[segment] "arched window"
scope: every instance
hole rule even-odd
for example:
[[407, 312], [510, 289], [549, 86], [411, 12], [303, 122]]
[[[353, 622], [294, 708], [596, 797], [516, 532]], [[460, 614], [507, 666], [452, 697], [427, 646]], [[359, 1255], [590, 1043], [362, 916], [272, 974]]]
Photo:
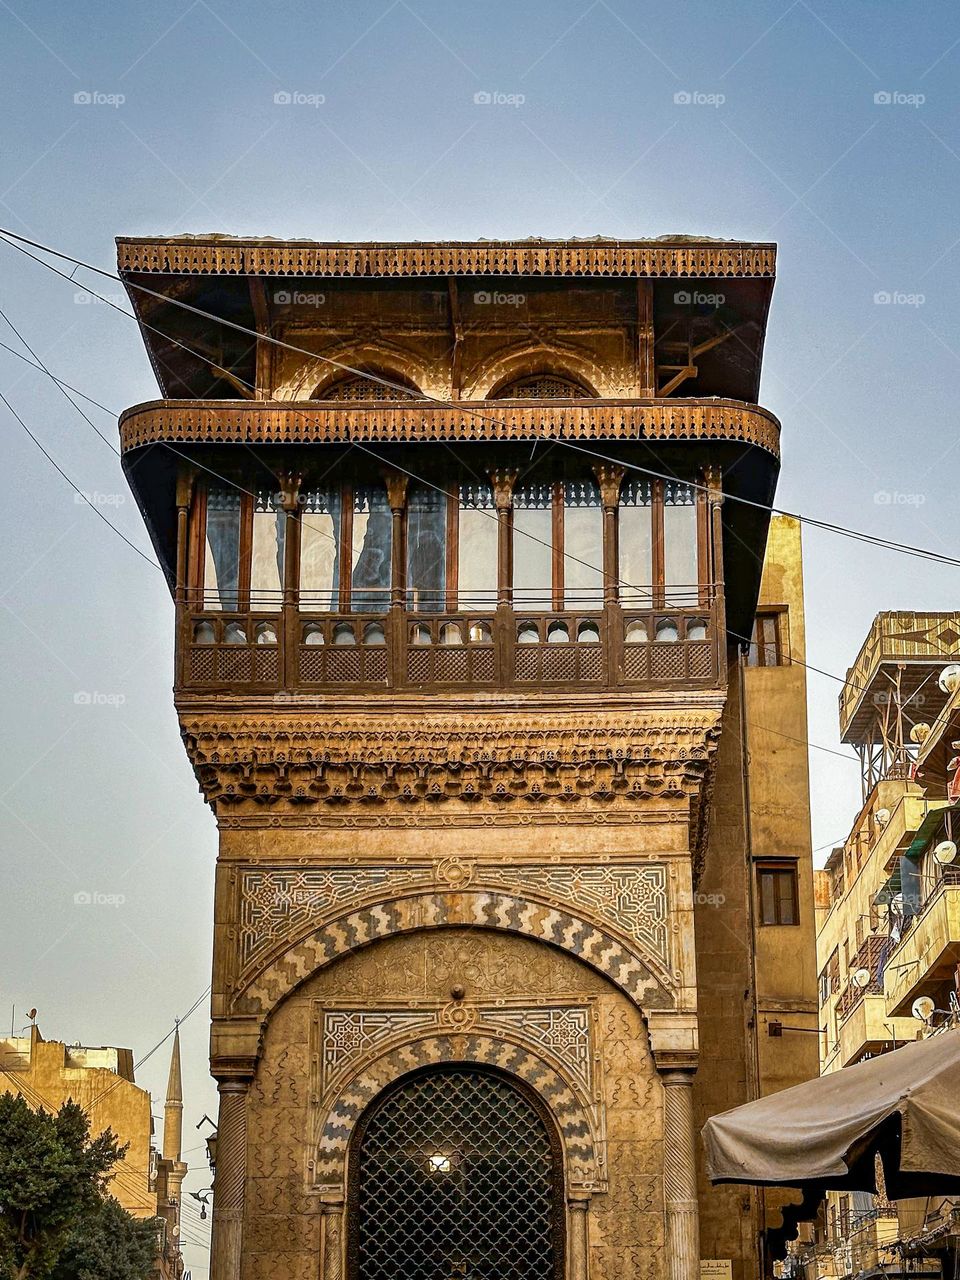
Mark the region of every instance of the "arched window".
[[565, 375], [544, 372], [522, 376], [506, 383], [492, 392], [489, 399], [525, 399], [538, 400], [584, 398], [591, 397], [593, 392], [575, 379]]
[[419, 388], [406, 377], [384, 368], [371, 366], [363, 368], [356, 373], [346, 372], [316, 390], [311, 398], [326, 401], [402, 401], [412, 398], [406, 392], [420, 396]]
[[396, 1277], [496, 1277], [500, 1280], [560, 1280], [564, 1273], [564, 1221], [562, 1157], [557, 1136], [541, 1105], [502, 1073], [466, 1064], [438, 1067], [403, 1079], [379, 1097], [360, 1120], [354, 1135], [348, 1208], [349, 1280], [392, 1280]]

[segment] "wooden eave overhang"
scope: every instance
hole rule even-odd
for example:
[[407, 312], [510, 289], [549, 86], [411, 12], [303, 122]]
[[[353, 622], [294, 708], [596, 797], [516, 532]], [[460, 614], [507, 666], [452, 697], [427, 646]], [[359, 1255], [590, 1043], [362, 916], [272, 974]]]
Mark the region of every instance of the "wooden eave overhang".
[[[846, 672], [846, 681], [838, 696], [841, 741], [854, 745], [871, 739], [877, 706], [892, 695], [894, 678], [899, 670], [901, 700], [910, 709], [908, 724], [914, 721], [934, 722], [948, 698], [937, 685], [937, 669], [956, 661], [960, 650], [960, 615], [956, 612], [884, 611], [876, 616], [854, 663]], [[922, 688], [923, 701], [917, 701]]]
[[117, 238], [119, 273], [283, 276], [361, 278], [386, 278], [432, 276], [520, 276], [676, 278], [774, 278], [776, 269], [776, 244], [767, 242], [748, 242], [679, 237], [639, 240], [588, 239], [568, 240], [409, 242], [405, 243], [288, 241], [265, 238], [239, 238], [214, 235], [166, 238], [144, 237]]

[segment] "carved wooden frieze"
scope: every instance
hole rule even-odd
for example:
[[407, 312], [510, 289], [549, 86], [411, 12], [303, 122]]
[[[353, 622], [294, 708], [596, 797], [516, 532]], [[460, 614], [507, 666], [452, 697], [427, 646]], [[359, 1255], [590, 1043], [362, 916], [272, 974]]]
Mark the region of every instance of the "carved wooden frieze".
[[584, 400], [573, 404], [512, 405], [505, 402], [465, 401], [449, 404], [375, 404], [361, 408], [313, 401], [287, 401], [270, 403], [186, 401], [149, 402], [126, 410], [119, 421], [123, 453], [161, 442], [224, 444], [251, 443], [300, 444], [344, 442], [481, 441], [501, 442], [546, 439], [594, 441], [631, 441], [642, 440], [731, 442], [757, 446], [779, 458], [780, 423], [767, 409], [734, 401], [669, 401], [625, 402]]
[[407, 244], [258, 241], [218, 237], [190, 237], [179, 239], [125, 238], [118, 242], [118, 266], [122, 272], [157, 272], [181, 275], [198, 274], [382, 278], [463, 275], [601, 277], [773, 277], [776, 269], [776, 245], [771, 243], [700, 241], [572, 241], [427, 243]]

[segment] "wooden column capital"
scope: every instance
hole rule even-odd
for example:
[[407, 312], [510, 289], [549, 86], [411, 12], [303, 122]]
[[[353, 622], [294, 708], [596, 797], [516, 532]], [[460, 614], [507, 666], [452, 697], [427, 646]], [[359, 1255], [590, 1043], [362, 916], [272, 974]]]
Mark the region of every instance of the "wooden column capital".
[[513, 491], [518, 472], [514, 469], [497, 469], [489, 473], [492, 486], [495, 505], [498, 511], [508, 510], [512, 507]]

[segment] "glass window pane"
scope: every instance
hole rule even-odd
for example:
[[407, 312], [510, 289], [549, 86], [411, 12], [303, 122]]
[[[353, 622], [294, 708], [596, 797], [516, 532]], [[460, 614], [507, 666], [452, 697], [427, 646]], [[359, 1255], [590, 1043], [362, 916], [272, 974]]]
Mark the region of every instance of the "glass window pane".
[[431, 487], [417, 485], [410, 488], [407, 506], [407, 559], [406, 574], [407, 608], [415, 612], [438, 611], [445, 607], [446, 567], [446, 524], [448, 496]]
[[794, 876], [791, 870], [785, 869], [777, 873], [779, 904], [779, 924], [795, 924]]
[[385, 485], [356, 486], [353, 497], [354, 512], [353, 519], [351, 609], [361, 612], [384, 612], [389, 608], [391, 578], [392, 515], [388, 504]]
[[237, 610], [238, 604], [240, 522], [240, 493], [236, 490], [211, 487], [208, 491], [207, 502], [204, 565], [204, 607], [208, 609]]
[[630, 478], [624, 481], [621, 492], [618, 520], [620, 598], [623, 603], [634, 606], [651, 603], [653, 582], [652, 485], [650, 481], [642, 478]]
[[302, 495], [300, 567], [300, 606], [306, 610], [336, 611], [338, 607], [340, 572], [341, 497], [338, 489], [331, 488], [308, 491]]
[[515, 602], [547, 611], [552, 603], [553, 512], [552, 507], [553, 486], [549, 484], [525, 484], [517, 485], [514, 494], [513, 529], [513, 581]]
[[691, 485], [668, 480], [664, 485], [664, 577], [666, 602], [680, 605], [695, 602], [698, 597], [697, 519], [696, 492]]
[[777, 905], [774, 878], [774, 873], [764, 870], [760, 875], [761, 921], [765, 925], [775, 924], [777, 920]]
[[494, 609], [496, 604], [498, 577], [498, 522], [491, 485], [472, 483], [460, 484], [459, 497], [458, 567], [458, 596], [460, 609], [479, 610]]
[[254, 610], [278, 610], [282, 603], [285, 515], [278, 497], [275, 493], [260, 492], [255, 495], [253, 517], [250, 590], [250, 607]]
[[603, 603], [603, 517], [599, 488], [594, 481], [588, 479], [580, 481], [567, 481], [564, 485], [563, 561], [564, 607], [570, 609], [598, 607]]
[[777, 627], [777, 619], [772, 615], [768, 615], [761, 618], [764, 647], [763, 666], [776, 666], [778, 662]]

